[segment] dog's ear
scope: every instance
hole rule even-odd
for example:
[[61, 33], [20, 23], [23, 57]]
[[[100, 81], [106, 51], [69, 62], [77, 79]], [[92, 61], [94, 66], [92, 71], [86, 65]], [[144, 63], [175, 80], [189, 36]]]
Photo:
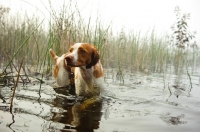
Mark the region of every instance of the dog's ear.
[[93, 48], [91, 56], [91, 62], [87, 65], [86, 66], [87, 69], [90, 68], [96, 64], [97, 64], [97, 63], [99, 60], [99, 54], [95, 48]]
[[56, 62], [58, 58], [58, 57], [52, 49], [49, 50], [50, 55], [54, 62]]

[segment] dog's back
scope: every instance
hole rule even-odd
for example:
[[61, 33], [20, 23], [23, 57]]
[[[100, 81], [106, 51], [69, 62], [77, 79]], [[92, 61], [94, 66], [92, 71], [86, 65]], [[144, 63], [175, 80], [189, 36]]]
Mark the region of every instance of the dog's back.
[[60, 57], [55, 54], [55, 53], [51, 48], [49, 51], [51, 57], [55, 63], [55, 66], [53, 70], [53, 76], [55, 79], [57, 84], [55, 85], [62, 87], [68, 86], [69, 84], [69, 82], [71, 71], [69, 66], [67, 66], [65, 59], [66, 54], [64, 54], [61, 56]]

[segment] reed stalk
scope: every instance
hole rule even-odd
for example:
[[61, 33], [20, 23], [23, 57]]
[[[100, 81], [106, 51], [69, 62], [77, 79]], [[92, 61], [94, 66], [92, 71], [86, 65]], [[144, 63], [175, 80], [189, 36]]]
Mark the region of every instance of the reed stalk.
[[[26, 55], [25, 61], [27, 62], [26, 64], [33, 66], [37, 72], [44, 72], [49, 73], [51, 70], [51, 60], [48, 53], [49, 48], [53, 48], [59, 56], [67, 52], [70, 46], [74, 43], [81, 42], [92, 43], [99, 51], [102, 63], [105, 68], [117, 68], [120, 74], [122, 73], [123, 69], [130, 68], [134, 72], [143, 72], [148, 71], [148, 73], [152, 72], [167, 73], [169, 70], [171, 74], [174, 66], [174, 72], [178, 73], [180, 68], [186, 66], [185, 60], [192, 61], [189, 57], [186, 59], [181, 52], [177, 50], [177, 47], [171, 46], [169, 49], [169, 43], [167, 39], [168, 34], [158, 36], [155, 30], [144, 32], [140, 31], [136, 32], [132, 30], [128, 31], [119, 32], [112, 27], [112, 22], [105, 26], [99, 17], [98, 17], [93, 20], [92, 16], [86, 19], [81, 16], [82, 15], [80, 9], [78, 9], [77, 2], [71, 1], [68, 4], [66, 1], [59, 12], [53, 9], [51, 3], [49, 3], [50, 8], [49, 13], [51, 18], [48, 22], [48, 30], [43, 29], [43, 20], [40, 24], [37, 16], [31, 19], [27, 17], [21, 20], [19, 16], [12, 18], [10, 23], [5, 24], [4, 32], [0, 32], [3, 35], [0, 38], [0, 56], [5, 56], [3, 51], [14, 53], [8, 63], [6, 61], [6, 66], [3, 71], [10, 65], [14, 58], [18, 59], [23, 57]], [[197, 63], [200, 57], [197, 53], [197, 51], [193, 51], [193, 67], [200, 64]], [[2, 58], [0, 63], [4, 63]], [[191, 65], [188, 62], [188, 67]]]
[[24, 63], [24, 57], [21, 61], [19, 68], [17, 72], [18, 74], [17, 73], [17, 78], [14, 84], [14, 87], [13, 92], [11, 97], [10, 108], [10, 113], [12, 113], [13, 101], [15, 94], [15, 93], [18, 83], [20, 75], [20, 71], [22, 67], [23, 61]]
[[24, 41], [19, 47], [16, 51], [12, 57], [9, 61], [5, 68], [4, 68], [3, 72], [6, 72], [6, 70], [11, 63], [15, 57], [23, 47], [26, 43], [27, 45], [27, 42], [33, 34], [41, 24], [43, 21], [32, 31], [32, 32]]

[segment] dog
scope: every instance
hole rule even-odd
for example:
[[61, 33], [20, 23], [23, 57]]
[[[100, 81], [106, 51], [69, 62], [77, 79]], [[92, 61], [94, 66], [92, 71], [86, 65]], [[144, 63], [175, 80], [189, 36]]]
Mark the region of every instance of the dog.
[[53, 77], [55, 78], [56, 82], [56, 87], [64, 87], [68, 86], [70, 82], [71, 68], [71, 67], [66, 64], [65, 58], [66, 54], [64, 54], [61, 56], [60, 57], [56, 55], [54, 51], [51, 48], [49, 51], [51, 57], [55, 64], [55, 66], [53, 70]]
[[74, 67], [74, 74], [75, 90], [77, 95], [88, 96], [98, 96], [103, 88], [104, 88], [103, 83], [103, 69], [102, 65], [100, 61], [100, 57], [98, 52], [96, 48], [90, 44], [86, 43], [77, 43], [73, 45], [72, 45], [69, 50], [67, 54], [65, 56], [65, 63], [63, 64], [67, 64], [69, 66]]

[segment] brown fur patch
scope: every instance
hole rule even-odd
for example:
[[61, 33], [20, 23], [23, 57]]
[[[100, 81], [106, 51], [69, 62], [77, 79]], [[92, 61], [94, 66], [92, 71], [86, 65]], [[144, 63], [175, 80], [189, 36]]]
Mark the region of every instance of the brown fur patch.
[[94, 76], [96, 78], [102, 77], [103, 76], [103, 72], [100, 64], [99, 63], [101, 62], [98, 62], [94, 67], [93, 77]]
[[59, 69], [58, 65], [55, 65], [54, 69], [53, 70], [53, 77], [56, 78], [58, 74]]
[[[87, 61], [86, 59], [86, 68], [90, 68], [96, 64], [99, 60], [99, 55], [95, 47], [89, 44], [82, 44], [79, 49], [78, 52], [79, 55], [80, 53], [79, 58], [88, 59]], [[85, 57], [81, 55], [81, 51], [82, 53], [83, 51], [88, 55], [86, 56]]]
[[74, 73], [75, 71], [75, 67], [71, 67], [71, 72]]
[[52, 49], [49, 50], [50, 55], [54, 62], [56, 62], [58, 58], [58, 57]]

